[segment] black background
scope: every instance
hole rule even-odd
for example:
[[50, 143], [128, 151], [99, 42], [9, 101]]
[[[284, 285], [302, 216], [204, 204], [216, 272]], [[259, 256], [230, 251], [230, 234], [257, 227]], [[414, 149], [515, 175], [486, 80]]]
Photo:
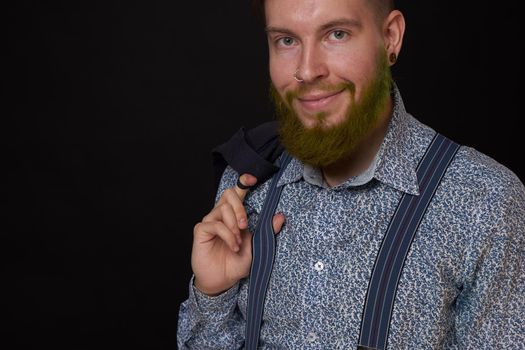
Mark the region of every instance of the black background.
[[[2, 294], [0, 305], [7, 324], [1, 329], [3, 348], [38, 348], [91, 349], [110, 348], [175, 349], [178, 306], [187, 296], [187, 283], [191, 275], [190, 258], [193, 225], [210, 210], [214, 196], [210, 150], [242, 126], [251, 127], [273, 118], [267, 97], [268, 78], [266, 40], [250, 11], [248, 0], [198, 2], [156, 1], [96, 2], [18, 1], [4, 12], [4, 63], [2, 71], [3, 101], [1, 136], [3, 153], [1, 258]], [[509, 167], [523, 180], [525, 176], [520, 106], [523, 102], [523, 59], [518, 52], [523, 43], [518, 2], [458, 1], [428, 0], [424, 1], [397, 1], [408, 21], [404, 47], [393, 72], [409, 112], [428, 125], [463, 144], [474, 147]]]

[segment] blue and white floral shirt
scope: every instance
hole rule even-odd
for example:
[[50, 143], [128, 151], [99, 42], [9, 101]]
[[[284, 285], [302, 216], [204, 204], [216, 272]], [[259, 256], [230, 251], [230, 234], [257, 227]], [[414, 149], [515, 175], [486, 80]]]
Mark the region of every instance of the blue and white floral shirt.
[[[319, 170], [307, 167], [294, 158], [289, 164], [278, 184], [284, 187], [277, 211], [285, 214], [286, 224], [276, 238], [276, 256], [267, 294], [259, 343], [261, 349], [356, 349], [367, 288], [376, 256], [389, 223], [403, 193], [419, 195], [416, 167], [436, 132], [406, 113], [397, 87], [394, 94], [394, 110], [388, 131], [374, 162], [366, 172], [332, 189], [324, 185]], [[525, 349], [525, 188], [518, 178], [509, 170], [489, 157], [471, 148], [462, 146], [447, 171], [419, 227], [406, 259], [399, 282], [388, 336], [387, 349]], [[195, 289], [191, 280], [188, 299], [180, 307], [178, 330], [178, 345], [180, 349], [243, 349], [248, 283], [247, 278], [219, 296], [209, 297]], [[268, 187], [268, 181], [249, 193], [245, 202], [248, 211], [250, 228], [253, 233]], [[217, 198], [223, 190], [234, 185], [238, 176], [231, 168], [227, 168], [223, 175]]]

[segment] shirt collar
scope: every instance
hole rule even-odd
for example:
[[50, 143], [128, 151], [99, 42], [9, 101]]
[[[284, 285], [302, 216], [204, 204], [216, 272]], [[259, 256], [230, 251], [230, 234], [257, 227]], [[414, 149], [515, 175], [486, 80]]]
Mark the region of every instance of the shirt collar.
[[414, 195], [419, 195], [419, 187], [416, 173], [419, 160], [420, 147], [416, 147], [413, 143], [419, 143], [414, 136], [418, 131], [419, 123], [410, 115], [406, 111], [399, 89], [394, 85], [393, 97], [394, 99], [394, 107], [392, 117], [386, 134], [378, 153], [379, 159], [374, 177], [378, 180], [394, 188], [406, 193]]
[[[421, 147], [417, 147], [420, 140], [416, 140], [418, 131], [423, 131], [421, 124], [406, 112], [399, 90], [395, 84], [392, 92], [394, 105], [392, 116], [388, 129], [379, 151], [376, 156], [376, 160], [366, 172], [372, 171], [374, 178], [396, 189], [409, 194], [415, 195], [419, 195], [419, 189], [416, 172], [417, 167], [421, 153]], [[303, 163], [293, 157], [279, 181], [278, 186], [298, 181], [304, 177], [305, 173], [305, 167]], [[361, 176], [357, 176], [336, 187], [339, 188], [347, 188], [355, 185], [355, 180]], [[422, 137], [431, 138], [433, 135], [418, 135]], [[307, 173], [311, 173], [311, 168]]]

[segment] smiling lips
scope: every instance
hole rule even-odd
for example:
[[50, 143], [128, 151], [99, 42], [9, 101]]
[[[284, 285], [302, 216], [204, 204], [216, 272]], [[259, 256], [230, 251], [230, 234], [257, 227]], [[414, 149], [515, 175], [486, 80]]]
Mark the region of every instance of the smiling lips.
[[338, 97], [344, 90], [341, 90], [336, 92], [311, 94], [299, 97], [297, 100], [301, 106], [303, 108], [308, 111], [314, 112], [318, 112], [323, 109]]

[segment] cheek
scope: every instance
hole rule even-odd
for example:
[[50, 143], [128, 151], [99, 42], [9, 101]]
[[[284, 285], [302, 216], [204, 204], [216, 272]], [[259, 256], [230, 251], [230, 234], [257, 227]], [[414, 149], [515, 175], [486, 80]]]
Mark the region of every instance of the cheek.
[[326, 63], [330, 72], [332, 76], [343, 79], [353, 81], [358, 79], [366, 63], [366, 58], [359, 55], [354, 52], [341, 51], [336, 53], [332, 52], [327, 57]]
[[369, 57], [361, 56], [353, 54], [355, 55], [340, 55], [331, 60], [330, 65], [330, 70], [336, 81], [349, 81], [355, 84], [356, 88], [356, 97], [359, 98], [363, 87], [368, 83], [375, 73], [375, 66], [373, 63], [374, 60]]
[[285, 71], [283, 71], [282, 66], [275, 66], [275, 68], [270, 68], [270, 77], [273, 84], [276, 89], [282, 94], [283, 90], [287, 87], [289, 83], [287, 81]]
[[269, 68], [270, 78], [273, 84], [276, 88], [279, 88], [282, 84], [281, 80], [282, 80], [281, 76], [282, 76], [281, 70], [279, 66], [274, 63], [272, 65], [272, 61], [270, 60], [269, 64]]
[[278, 91], [283, 91], [295, 82], [293, 76], [295, 69], [292, 60], [286, 59], [277, 55], [270, 54], [269, 65], [269, 70], [271, 81]]

